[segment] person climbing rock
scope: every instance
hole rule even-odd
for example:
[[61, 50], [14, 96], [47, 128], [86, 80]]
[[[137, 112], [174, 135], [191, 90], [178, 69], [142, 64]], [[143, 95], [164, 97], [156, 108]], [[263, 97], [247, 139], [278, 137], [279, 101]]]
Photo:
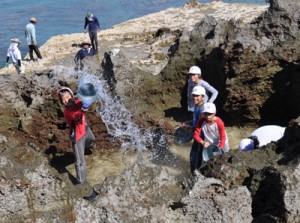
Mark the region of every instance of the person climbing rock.
[[75, 164], [77, 183], [80, 184], [85, 182], [87, 177], [87, 171], [86, 164], [84, 156], [86, 148], [92, 147], [95, 141], [94, 135], [89, 127], [88, 127], [85, 114], [91, 105], [91, 103], [87, 102], [83, 102], [79, 100], [80, 99], [75, 100], [74, 95], [71, 89], [67, 87], [61, 87], [58, 91], [58, 95], [61, 103], [65, 106], [64, 113], [64, 117], [69, 127], [69, 134], [71, 142], [72, 142], [73, 150], [75, 157]]
[[37, 22], [36, 18], [34, 17], [33, 16], [30, 20], [30, 22], [26, 25], [25, 30], [25, 38], [26, 38], [29, 49], [29, 52], [30, 60], [34, 62], [33, 51], [35, 52], [38, 59], [42, 59], [41, 53], [40, 52], [38, 48], [36, 37], [36, 32], [35, 25]]
[[[201, 86], [205, 88], [206, 92], [205, 102], [214, 102], [217, 97], [218, 93], [218, 91], [207, 82], [202, 79], [201, 70], [198, 66], [192, 66], [189, 70], [188, 75], [189, 73], [188, 85], [187, 89], [188, 107], [188, 111], [193, 112], [194, 108], [194, 103], [192, 95], [192, 91], [195, 86]], [[212, 95], [210, 97], [208, 100], [208, 93]]]
[[9, 63], [8, 63], [10, 58], [12, 59], [12, 63], [16, 69], [18, 73], [19, 74], [23, 74], [25, 73], [25, 69], [23, 63], [22, 65], [21, 53], [18, 47], [20, 44], [21, 43], [19, 39], [15, 38], [13, 38], [12, 40], [11, 38], [11, 43], [9, 47], [7, 52], [6, 65], [7, 69], [9, 67]]
[[277, 141], [283, 137], [285, 131], [285, 127], [283, 127], [275, 125], [268, 125], [260, 127], [251, 133], [249, 137], [241, 140], [239, 144], [239, 151], [247, 151], [252, 150], [265, 145], [273, 141]]
[[81, 48], [77, 53], [74, 59], [75, 64], [75, 70], [78, 70], [78, 67], [81, 71], [83, 69], [84, 65], [83, 63], [83, 59], [88, 56], [94, 56], [95, 54], [95, 50], [89, 46], [91, 46], [91, 44], [89, 42], [85, 41], [81, 43]]
[[97, 17], [90, 12], [88, 12], [86, 18], [85, 16], [84, 33], [86, 33], [86, 27], [88, 26], [89, 35], [92, 46], [96, 53], [98, 53], [98, 42], [97, 33], [100, 32], [100, 25]]
[[192, 174], [196, 169], [204, 165], [206, 161], [207, 161], [213, 156], [211, 155], [216, 155], [221, 154], [230, 150], [229, 145], [228, 139], [223, 121], [218, 117], [216, 115], [216, 107], [214, 103], [208, 102], [204, 104], [203, 115], [199, 120], [196, 126], [194, 133], [194, 139], [199, 145], [199, 149], [203, 155], [203, 160], [202, 160], [196, 164], [198, 165], [192, 166], [191, 172], [192, 170]]

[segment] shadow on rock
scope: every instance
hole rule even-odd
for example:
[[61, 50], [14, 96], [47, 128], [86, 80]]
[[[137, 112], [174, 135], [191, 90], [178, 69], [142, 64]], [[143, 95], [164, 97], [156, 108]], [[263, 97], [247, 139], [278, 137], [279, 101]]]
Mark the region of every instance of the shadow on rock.
[[76, 183], [77, 181], [75, 177], [68, 171], [66, 167], [69, 165], [74, 163], [75, 162], [75, 158], [73, 153], [71, 152], [66, 152], [62, 154], [57, 153], [57, 149], [56, 146], [50, 146], [45, 152], [46, 155], [50, 156], [51, 160], [50, 158], [49, 164], [59, 172], [57, 173], [68, 173], [68, 176], [70, 180], [72, 183]]
[[[172, 118], [177, 122], [182, 122], [187, 121], [192, 119], [192, 113], [190, 112], [186, 112], [186, 110], [182, 108], [174, 107], [167, 109], [164, 111], [165, 115], [165, 117]], [[188, 114], [189, 113], [191, 114]]]
[[278, 161], [278, 164], [282, 165], [295, 164], [295, 165], [300, 161], [296, 158], [300, 156], [300, 130], [299, 132], [300, 117], [297, 118], [297, 119], [290, 121], [289, 125], [290, 125], [286, 130], [283, 138], [279, 141], [278, 146], [276, 151], [279, 153], [283, 153], [283, 157]]
[[253, 196], [252, 209], [252, 215], [254, 219], [253, 223], [254, 222], [272, 222], [271, 219], [276, 223], [275, 219], [281, 219], [283, 222], [285, 219], [285, 211], [286, 213], [284, 202], [284, 193], [285, 187], [283, 182], [281, 178], [281, 174], [276, 170], [272, 168], [266, 168], [261, 171], [254, 173], [246, 184], [248, 188]]

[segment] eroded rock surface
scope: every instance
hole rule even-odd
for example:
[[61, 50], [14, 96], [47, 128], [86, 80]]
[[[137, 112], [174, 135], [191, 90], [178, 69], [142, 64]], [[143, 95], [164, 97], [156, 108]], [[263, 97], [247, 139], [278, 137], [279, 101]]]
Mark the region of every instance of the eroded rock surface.
[[[79, 223], [81, 218], [81, 220], [86, 219], [91, 222], [97, 222], [101, 221], [108, 222], [196, 222], [202, 221], [207, 222], [251, 222], [251, 199], [249, 191], [245, 187], [241, 187], [231, 190], [225, 189], [221, 181], [200, 176], [194, 185], [189, 178], [185, 182], [181, 183], [172, 175], [160, 167], [149, 165], [142, 165], [138, 164], [124, 172], [121, 176], [114, 179], [107, 179], [103, 186], [101, 184], [101, 191], [95, 202], [88, 204], [85, 202], [79, 202], [75, 209], [76, 218]], [[236, 210], [240, 210], [238, 216]], [[193, 188], [188, 187], [193, 184]], [[181, 199], [184, 194], [186, 195]]]
[[[283, 123], [299, 115], [299, 51], [299, 9], [299, 2], [277, 0], [270, 3], [271, 7], [217, 2], [205, 4], [186, 5], [182, 8], [172, 9], [123, 23], [101, 33], [101, 48], [98, 55], [85, 61], [85, 71], [75, 73], [73, 67], [73, 57], [78, 50], [77, 45], [87, 37], [82, 34], [63, 35], [51, 38], [41, 49], [44, 59], [35, 63], [24, 62], [27, 68], [26, 76], [21, 77], [2, 75], [0, 85], [1, 119], [0, 134], [0, 165], [2, 169], [0, 183], [0, 218], [7, 222], [105, 222], [197, 222], [205, 220], [209, 222], [299, 222], [299, 120], [294, 121], [281, 141], [255, 151], [236, 154], [232, 153], [211, 161], [198, 178], [178, 178], [159, 165], [151, 164], [136, 164], [117, 177], [108, 177], [100, 187], [101, 192], [93, 204], [82, 199], [91, 187], [75, 188], [66, 167], [74, 162], [68, 136], [68, 132], [55, 91], [60, 84], [71, 85], [75, 90], [79, 75], [93, 73], [107, 81], [107, 87], [115, 97], [123, 101], [132, 113], [132, 120], [144, 128], [152, 127], [164, 129], [170, 136], [173, 130], [172, 121], [186, 121], [186, 81], [188, 68], [195, 64], [201, 67], [204, 79], [217, 88], [220, 93], [216, 102], [219, 109], [218, 113], [230, 124], [251, 124], [261, 122]], [[109, 135], [104, 124], [92, 108], [88, 115], [88, 119], [96, 136], [97, 152], [110, 152], [111, 147], [119, 149], [119, 142]], [[0, 70], [6, 74], [15, 72], [11, 70]]]
[[300, 127], [299, 123], [300, 117], [292, 121], [286, 130], [283, 138], [277, 143], [271, 143], [263, 147], [253, 151], [229, 154], [219, 159], [215, 159], [206, 167], [201, 171], [205, 176], [219, 179], [225, 184], [227, 188], [234, 188], [243, 185], [247, 187], [251, 194], [252, 200], [252, 215], [255, 222], [266, 222], [270, 221], [279, 222], [296, 222], [300, 221], [298, 214], [299, 212], [299, 178], [300, 152], [299, 148]]

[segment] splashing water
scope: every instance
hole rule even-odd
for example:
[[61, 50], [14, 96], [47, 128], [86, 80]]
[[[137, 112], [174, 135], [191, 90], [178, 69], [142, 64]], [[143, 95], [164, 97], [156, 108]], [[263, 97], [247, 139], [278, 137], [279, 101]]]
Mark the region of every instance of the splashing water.
[[[107, 131], [111, 136], [120, 140], [122, 149], [123, 159], [124, 159], [128, 152], [138, 151], [138, 162], [145, 162], [158, 157], [161, 151], [169, 146], [163, 131], [159, 129], [151, 130], [142, 128], [133, 122], [133, 114], [126, 108], [121, 99], [111, 94], [110, 85], [103, 79], [102, 75], [97, 76], [84, 71], [77, 71], [75, 77], [73, 68], [65, 67], [61, 69], [58, 66], [53, 73], [70, 82], [77, 82], [83, 78], [85, 79], [84, 82], [91, 83], [98, 89], [98, 95], [100, 106], [97, 107], [96, 112], [101, 117], [104, 124], [106, 125]], [[149, 148], [155, 149], [149, 152]], [[143, 155], [147, 155], [146, 161]]]
[[121, 147], [126, 151], [131, 151], [136, 150], [140, 153], [147, 150], [147, 146], [152, 140], [152, 136], [151, 132], [147, 131], [146, 129], [142, 129], [132, 121], [132, 116], [131, 112], [127, 110], [125, 106], [120, 99], [115, 97], [110, 94], [109, 87], [105, 81], [94, 75], [86, 74], [82, 77], [87, 81], [94, 84], [94, 86], [98, 88], [98, 96], [100, 104], [101, 105], [97, 108], [97, 112], [101, 117], [103, 121], [107, 128], [108, 133], [113, 136], [121, 140]]

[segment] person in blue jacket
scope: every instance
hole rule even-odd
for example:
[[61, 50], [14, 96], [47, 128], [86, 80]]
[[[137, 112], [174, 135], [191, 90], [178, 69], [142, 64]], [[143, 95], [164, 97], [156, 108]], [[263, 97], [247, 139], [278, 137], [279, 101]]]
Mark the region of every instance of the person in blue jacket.
[[94, 56], [95, 54], [95, 50], [89, 46], [91, 46], [91, 44], [89, 42], [85, 41], [81, 43], [81, 48], [77, 53], [74, 59], [75, 64], [75, 70], [78, 70], [78, 67], [81, 71], [83, 69], [84, 65], [82, 60], [87, 56]]
[[86, 33], [86, 28], [88, 25], [88, 28], [90, 39], [92, 46], [96, 53], [98, 52], [98, 43], [97, 32], [100, 32], [100, 25], [97, 17], [90, 12], [88, 12], [86, 18], [85, 16], [84, 33]]

